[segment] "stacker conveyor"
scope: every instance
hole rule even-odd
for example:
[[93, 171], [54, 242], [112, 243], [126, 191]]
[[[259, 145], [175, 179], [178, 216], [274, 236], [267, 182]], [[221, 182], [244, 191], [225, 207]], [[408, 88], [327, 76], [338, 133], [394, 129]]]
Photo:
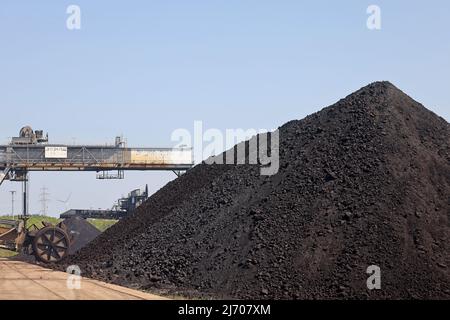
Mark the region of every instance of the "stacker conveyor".
[[[33, 132], [30, 127], [23, 127], [18, 138], [12, 138], [11, 143], [7, 145], [0, 145], [0, 185], [3, 179], [19, 180], [23, 172], [38, 171], [93, 171], [98, 172], [134, 170], [170, 170], [178, 172], [190, 169], [193, 165], [192, 148], [127, 148], [120, 138], [116, 138], [116, 142], [114, 146], [48, 144], [48, 139], [42, 137], [42, 131]], [[102, 174], [99, 178], [106, 178], [108, 175]]]

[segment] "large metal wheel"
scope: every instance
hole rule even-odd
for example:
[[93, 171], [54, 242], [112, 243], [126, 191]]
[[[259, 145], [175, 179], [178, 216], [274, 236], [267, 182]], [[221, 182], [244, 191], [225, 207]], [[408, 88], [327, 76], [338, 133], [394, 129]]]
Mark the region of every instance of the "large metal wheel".
[[52, 226], [48, 226], [39, 230], [36, 234], [32, 243], [33, 247], [34, 254], [37, 260], [46, 263], [54, 263], [58, 262], [63, 259], [66, 255], [68, 251], [70, 243], [69, 237], [67, 233], [62, 229], [58, 227]]

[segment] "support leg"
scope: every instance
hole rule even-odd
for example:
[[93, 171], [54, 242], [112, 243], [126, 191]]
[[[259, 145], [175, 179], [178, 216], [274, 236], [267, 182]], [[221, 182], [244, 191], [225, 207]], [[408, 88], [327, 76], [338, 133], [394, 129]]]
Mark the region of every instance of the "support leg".
[[2, 184], [4, 180], [6, 180], [9, 174], [10, 169], [9, 168], [5, 168], [3, 172], [0, 172], [0, 185]]
[[23, 216], [27, 216], [28, 214], [28, 172], [24, 172], [23, 179], [23, 183], [22, 187], [23, 191]]

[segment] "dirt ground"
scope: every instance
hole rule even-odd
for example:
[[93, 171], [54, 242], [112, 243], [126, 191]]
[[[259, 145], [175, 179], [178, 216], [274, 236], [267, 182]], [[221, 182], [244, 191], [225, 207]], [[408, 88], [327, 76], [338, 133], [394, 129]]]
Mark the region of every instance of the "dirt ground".
[[79, 278], [80, 287], [78, 290], [76, 284], [77, 279], [69, 282], [72, 286], [72, 290], [67, 284], [69, 274], [44, 268], [37, 265], [19, 261], [15, 261], [0, 258], [0, 300], [164, 300], [165, 298], [158, 296], [86, 278]]

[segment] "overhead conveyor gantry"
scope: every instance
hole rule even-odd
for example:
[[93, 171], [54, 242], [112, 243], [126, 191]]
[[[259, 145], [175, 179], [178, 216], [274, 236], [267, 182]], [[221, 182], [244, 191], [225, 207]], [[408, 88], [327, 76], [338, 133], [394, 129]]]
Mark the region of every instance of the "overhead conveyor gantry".
[[[103, 179], [123, 178], [123, 172], [129, 170], [167, 170], [174, 171], [177, 175], [193, 167], [193, 157], [192, 148], [128, 148], [120, 138], [116, 138], [116, 142], [114, 146], [48, 144], [48, 136], [43, 137], [43, 131], [34, 131], [29, 127], [23, 127], [20, 132], [19, 137], [13, 137], [9, 145], [0, 145], [0, 186], [4, 180], [19, 181], [24, 182], [24, 199], [26, 195], [27, 172], [36, 171], [64, 171], [68, 172], [81, 171], [92, 171], [99, 172], [96, 178]], [[117, 171], [116, 175], [109, 174], [112, 171]], [[26, 214], [26, 207], [23, 212]]]
[[53, 145], [14, 145], [0, 146], [0, 170], [8, 169], [12, 171], [95, 171], [128, 170], [187, 170], [192, 167], [192, 152], [190, 148], [127, 148], [116, 146], [79, 146]]

